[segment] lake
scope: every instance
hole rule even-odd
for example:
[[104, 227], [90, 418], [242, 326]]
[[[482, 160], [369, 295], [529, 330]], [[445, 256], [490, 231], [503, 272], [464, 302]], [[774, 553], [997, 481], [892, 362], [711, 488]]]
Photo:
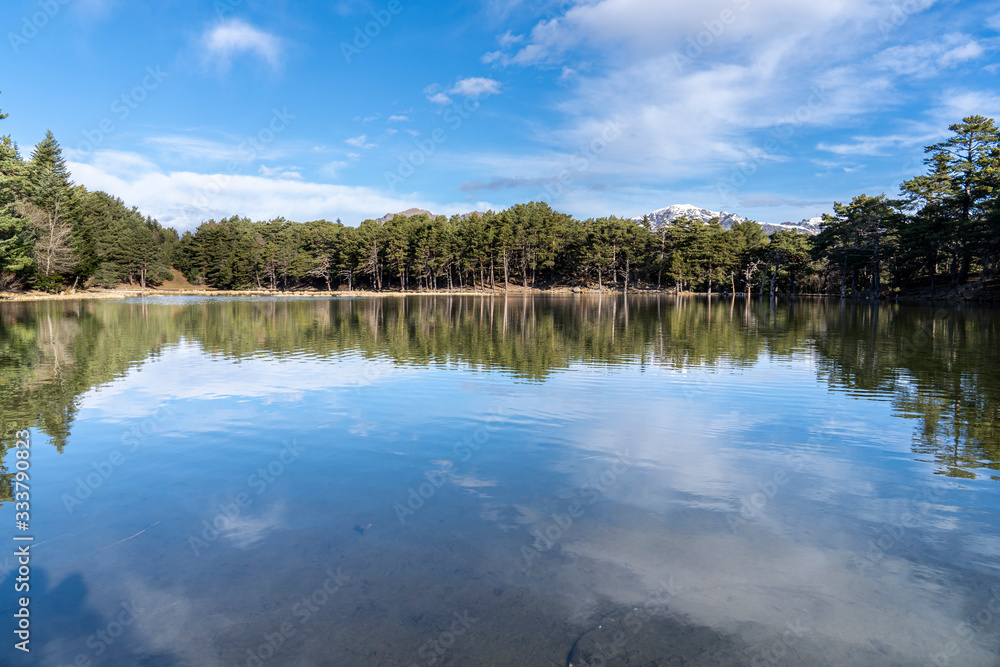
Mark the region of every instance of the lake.
[[[1000, 636], [1000, 311], [986, 308], [908, 306], [834, 300], [742, 300], [611, 295], [509, 296], [500, 295], [324, 299], [183, 297], [0, 304], [0, 407], [6, 470], [0, 539], [30, 534], [30, 655], [14, 649], [16, 541], [0, 552], [6, 633], [4, 665], [540, 665], [997, 665]], [[10, 486], [16, 467], [14, 432], [30, 428], [30, 531], [17, 531]]]

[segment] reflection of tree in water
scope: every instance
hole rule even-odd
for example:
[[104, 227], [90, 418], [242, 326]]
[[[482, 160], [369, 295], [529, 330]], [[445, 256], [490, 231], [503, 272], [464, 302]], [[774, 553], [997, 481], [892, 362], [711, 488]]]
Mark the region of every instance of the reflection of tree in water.
[[123, 375], [129, 368], [186, 339], [198, 343], [206, 353], [236, 360], [255, 356], [335, 358], [350, 354], [407, 365], [462, 365], [505, 372], [525, 381], [545, 381], [552, 373], [578, 362], [611, 365], [630, 363], [676, 369], [699, 367], [709, 370], [752, 365], [761, 359], [808, 355], [816, 361], [820, 381], [859, 397], [890, 396], [899, 415], [918, 420], [914, 450], [935, 459], [944, 474], [973, 477], [979, 468], [997, 469], [999, 458], [997, 312], [985, 309], [929, 309], [824, 300], [718, 300], [610, 295], [601, 297], [477, 297], [459, 296], [291, 301], [240, 299], [157, 305], [83, 301], [0, 304], [0, 422], [3, 446], [11, 446], [15, 428], [35, 427], [50, 437], [60, 452], [66, 443], [81, 394]]
[[822, 356], [821, 375], [833, 385], [853, 391], [891, 396], [897, 415], [918, 421], [913, 441], [914, 451], [937, 462], [940, 474], [974, 479], [977, 469], [1000, 470], [1000, 350], [997, 346], [1000, 314], [997, 310], [954, 308], [942, 309], [852, 305], [832, 311], [818, 321], [825, 322], [826, 330], [816, 337], [816, 347]]

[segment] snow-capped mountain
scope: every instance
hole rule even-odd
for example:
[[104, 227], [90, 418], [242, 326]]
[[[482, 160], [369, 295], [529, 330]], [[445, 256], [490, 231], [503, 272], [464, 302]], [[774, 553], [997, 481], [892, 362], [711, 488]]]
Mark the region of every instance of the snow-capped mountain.
[[[746, 221], [742, 216], [724, 211], [716, 212], [691, 205], [672, 205], [653, 212], [648, 215], [654, 229], [684, 217], [706, 223], [714, 218], [718, 218], [722, 227], [729, 230], [734, 223]], [[759, 223], [766, 233], [771, 234], [780, 230], [792, 230], [807, 234], [814, 235], [819, 233], [823, 217], [815, 217], [796, 223], [792, 222], [772, 223]], [[639, 216], [632, 219], [638, 222], [642, 221], [644, 216]]]
[[[706, 223], [712, 219], [717, 217], [724, 228], [729, 229], [733, 223], [745, 221], [741, 216], [724, 212], [716, 212], [686, 204], [681, 205], [672, 205], [647, 214], [654, 228], [667, 224], [684, 217], [693, 220], [699, 220]], [[634, 220], [641, 222], [644, 216], [638, 216]]]

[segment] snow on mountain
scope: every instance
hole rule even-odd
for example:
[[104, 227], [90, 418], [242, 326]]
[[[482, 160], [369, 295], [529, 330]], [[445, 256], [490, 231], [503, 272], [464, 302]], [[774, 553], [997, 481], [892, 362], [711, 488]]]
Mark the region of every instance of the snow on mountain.
[[[729, 230], [734, 223], [746, 221], [741, 216], [723, 211], [717, 212], [687, 204], [681, 205], [672, 205], [647, 214], [654, 229], [685, 217], [692, 220], [696, 220], [706, 223], [717, 217], [722, 227]], [[791, 222], [773, 223], [760, 223], [764, 231], [769, 234], [782, 230], [792, 230], [812, 235], [819, 234], [822, 217], [815, 217], [796, 223]], [[639, 216], [632, 219], [638, 222], [642, 222], [644, 216]]]
[[804, 234], [815, 235], [820, 232], [823, 219], [820, 215], [809, 219], [805, 219], [797, 223], [792, 222], [774, 223], [761, 223], [763, 229], [769, 234], [782, 229], [786, 230], [797, 231]]
[[[723, 227], [728, 229], [736, 222], [743, 222], [743, 217], [725, 212], [715, 212], [687, 204], [681, 205], [672, 205], [648, 214], [650, 220], [654, 227], [658, 227], [662, 225], [671, 223], [678, 219], [685, 217], [692, 220], [699, 220], [706, 223], [713, 218], [718, 217]], [[643, 215], [633, 219], [639, 222], [643, 221]]]

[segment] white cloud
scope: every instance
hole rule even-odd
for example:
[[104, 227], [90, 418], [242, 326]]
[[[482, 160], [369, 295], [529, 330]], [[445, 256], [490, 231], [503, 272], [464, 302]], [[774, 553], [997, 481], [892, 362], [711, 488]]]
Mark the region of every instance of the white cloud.
[[[646, 201], [653, 189], [664, 194], [664, 178], [687, 183], [696, 178], [705, 182], [702, 205], [720, 206], [718, 186], [739, 166], [751, 164], [757, 178], [766, 178], [768, 164], [799, 159], [809, 136], [819, 128], [840, 130], [859, 117], [904, 103], [895, 89], [900, 73], [875, 59], [887, 43], [879, 25], [892, 21], [895, 0], [835, 0], [810, 4], [794, 0], [706, 0], [700, 3], [654, 2], [647, 0], [574, 0], [561, 15], [540, 20], [520, 42], [501, 40], [501, 50], [487, 54], [483, 60], [498, 67], [533, 66], [567, 87], [555, 107], [563, 117], [535, 126], [535, 140], [542, 148], [529, 155], [480, 156], [479, 174], [487, 170], [490, 159], [496, 158], [496, 170], [484, 179], [553, 177], [561, 169], [574, 172], [560, 204], [576, 208], [579, 201], [614, 201]], [[858, 137], [850, 141], [831, 141], [821, 148], [846, 155], [874, 154], [923, 141], [932, 132], [916, 125], [892, 132], [893, 137]], [[982, 45], [962, 35], [936, 40], [935, 67], [955, 67], [975, 59]], [[928, 0], [907, 16], [911, 29], [934, 3]], [[601, 137], [613, 119], [624, 129], [610, 142]], [[613, 197], [595, 191], [598, 185], [614, 190]], [[768, 139], [778, 147], [763, 151]], [[971, 106], [975, 100], [961, 99], [961, 106]], [[907, 35], [900, 27], [896, 39]]]
[[269, 168], [262, 164], [259, 169], [259, 174], [264, 177], [269, 178], [278, 177], [276, 178], [293, 179], [302, 179], [302, 176], [299, 172], [297, 167], [281, 167]]
[[220, 70], [228, 69], [234, 57], [243, 54], [253, 54], [265, 61], [275, 70], [281, 66], [281, 40], [275, 36], [259, 29], [239, 19], [232, 19], [209, 29], [203, 37], [206, 59], [215, 63]]
[[344, 143], [357, 148], [368, 149], [375, 148], [376, 144], [367, 141], [367, 135], [363, 134], [359, 136], [346, 139]]
[[144, 143], [153, 147], [160, 155], [168, 155], [178, 158], [187, 163], [194, 161], [201, 162], [207, 161], [230, 162], [245, 162], [255, 157], [275, 157], [276, 153], [274, 146], [266, 145], [260, 150], [252, 154], [247, 151], [241, 140], [235, 139], [231, 142], [223, 142], [200, 138], [181, 135], [167, 135], [145, 138]]
[[957, 123], [963, 118], [970, 115], [982, 115], [996, 119], [1000, 117], [1000, 95], [991, 92], [964, 90], [953, 88], [947, 88], [940, 94], [938, 104], [930, 112], [931, 116], [935, 119], [935, 123], [943, 128], [950, 124]]
[[451, 94], [477, 98], [487, 95], [495, 95], [500, 93], [500, 85], [498, 81], [492, 79], [479, 77], [469, 77], [460, 79], [447, 91]]
[[[137, 206], [143, 213], [181, 231], [194, 229], [200, 223], [211, 218], [219, 219], [238, 214], [257, 219], [270, 219], [281, 216], [291, 220], [340, 219], [353, 225], [364, 219], [382, 217], [385, 213], [417, 207], [448, 215], [470, 211], [467, 203], [445, 203], [429, 201], [416, 194], [386, 194], [374, 188], [311, 182], [294, 178], [271, 178], [259, 175], [200, 174], [188, 171], [165, 172], [143, 156], [100, 150], [87, 162], [68, 162], [74, 181], [92, 190], [103, 190]], [[141, 169], [133, 170], [127, 165], [142, 165]], [[482, 201], [478, 206], [496, 207]], [[344, 163], [330, 163], [336, 167]]]
[[320, 171], [324, 175], [330, 178], [338, 178], [340, 174], [341, 169], [348, 166], [349, 163], [342, 161], [332, 161], [323, 166]]
[[984, 52], [983, 47], [974, 39], [968, 36], [959, 34], [950, 34], [937, 41], [927, 41], [915, 44], [895, 46], [885, 50], [877, 57], [876, 62], [881, 68], [888, 69], [899, 75], [924, 78], [936, 75], [940, 70], [950, 68], [980, 57]]
[[507, 31], [507, 32], [497, 37], [497, 41], [502, 48], [506, 48], [512, 45], [522, 42], [524, 39], [524, 35], [515, 34], [511, 31]]
[[392, 123], [393, 122], [406, 122], [410, 121], [409, 116], [405, 115], [393, 115], [388, 118], [388, 122]]
[[901, 148], [908, 148], [921, 145], [936, 138], [934, 134], [917, 134], [911, 135], [898, 134], [894, 135], [862, 136], [853, 137], [849, 143], [832, 143], [821, 142], [816, 148], [838, 155], [849, 156], [881, 156], [897, 154]]
[[452, 100], [445, 94], [441, 90], [441, 86], [436, 82], [425, 87], [423, 91], [429, 101], [436, 104], [443, 105], [448, 105], [452, 103]]

